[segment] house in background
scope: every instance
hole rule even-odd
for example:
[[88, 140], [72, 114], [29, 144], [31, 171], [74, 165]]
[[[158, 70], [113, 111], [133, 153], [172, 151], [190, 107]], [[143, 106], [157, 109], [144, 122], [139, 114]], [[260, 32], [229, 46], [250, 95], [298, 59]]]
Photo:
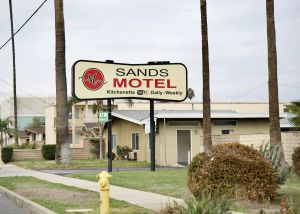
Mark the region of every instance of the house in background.
[[[53, 104], [54, 98], [42, 97], [18, 97], [17, 100], [18, 114], [17, 118], [18, 124], [18, 131], [23, 131], [31, 125], [35, 119], [40, 120], [40, 126], [43, 127], [45, 126], [45, 107]], [[12, 123], [14, 120], [14, 101], [11, 96], [0, 103], [0, 115], [1, 119], [9, 118]], [[6, 144], [10, 144], [14, 143], [14, 137], [12, 134], [11, 137], [5, 139]], [[19, 132], [23, 138], [18, 140], [22, 143], [25, 137], [23, 132]], [[11, 129], [15, 126], [12, 124]]]

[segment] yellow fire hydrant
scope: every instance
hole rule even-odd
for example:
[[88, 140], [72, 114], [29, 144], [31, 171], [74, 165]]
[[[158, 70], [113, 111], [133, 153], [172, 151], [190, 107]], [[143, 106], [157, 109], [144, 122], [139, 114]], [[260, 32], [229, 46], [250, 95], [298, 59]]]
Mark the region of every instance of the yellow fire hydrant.
[[111, 175], [106, 171], [102, 171], [101, 173], [97, 175], [98, 183], [99, 181], [100, 191], [100, 214], [109, 214], [109, 178], [111, 178]]

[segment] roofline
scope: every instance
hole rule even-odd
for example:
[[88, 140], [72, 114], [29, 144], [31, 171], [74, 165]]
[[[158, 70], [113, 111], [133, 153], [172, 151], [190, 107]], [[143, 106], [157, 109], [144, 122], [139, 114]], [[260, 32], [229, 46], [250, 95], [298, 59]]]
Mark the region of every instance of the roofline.
[[143, 123], [145, 122], [141, 121], [128, 117], [124, 116], [125, 115], [118, 114], [114, 112], [112, 112], [112, 116], [118, 117], [118, 118], [126, 120], [131, 122], [134, 123], [141, 125], [145, 124]]

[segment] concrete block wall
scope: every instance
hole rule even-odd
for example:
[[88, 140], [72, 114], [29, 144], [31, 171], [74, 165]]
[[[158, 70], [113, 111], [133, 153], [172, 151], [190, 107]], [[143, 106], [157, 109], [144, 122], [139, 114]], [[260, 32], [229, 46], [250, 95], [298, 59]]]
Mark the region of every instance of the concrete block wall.
[[41, 160], [43, 159], [42, 154], [40, 149], [27, 149], [29, 150], [23, 149], [14, 149], [13, 154], [13, 160]]
[[[216, 135], [212, 136], [212, 140], [214, 145], [228, 143], [240, 143], [245, 145], [252, 146], [257, 149], [263, 144], [267, 144], [269, 141], [269, 135], [267, 134], [252, 134], [250, 135]], [[292, 155], [296, 147], [300, 147], [300, 132], [283, 132], [281, 133], [282, 137], [282, 140], [285, 158], [289, 165], [293, 164], [292, 163]]]
[[[16, 160], [41, 160], [43, 159], [41, 149], [27, 149], [29, 150], [22, 149], [16, 150], [18, 149], [14, 149], [13, 155], [13, 159]], [[75, 159], [73, 160], [80, 159], [91, 159], [96, 158], [96, 155], [91, 152], [92, 146], [93, 148], [92, 144], [87, 141], [85, 141], [83, 145], [84, 145], [83, 148], [71, 148], [71, 159]]]

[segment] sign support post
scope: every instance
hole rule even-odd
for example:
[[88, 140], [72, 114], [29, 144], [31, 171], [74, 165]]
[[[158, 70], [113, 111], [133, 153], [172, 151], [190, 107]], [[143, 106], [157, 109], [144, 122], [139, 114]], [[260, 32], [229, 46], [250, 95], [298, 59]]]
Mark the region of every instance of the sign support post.
[[108, 113], [108, 121], [107, 125], [108, 129], [108, 172], [112, 172], [112, 119], [111, 112], [112, 108], [111, 103], [111, 99], [107, 99]]
[[151, 171], [155, 171], [155, 129], [154, 112], [154, 100], [151, 99], [150, 102], [150, 129], [149, 140], [151, 147]]

